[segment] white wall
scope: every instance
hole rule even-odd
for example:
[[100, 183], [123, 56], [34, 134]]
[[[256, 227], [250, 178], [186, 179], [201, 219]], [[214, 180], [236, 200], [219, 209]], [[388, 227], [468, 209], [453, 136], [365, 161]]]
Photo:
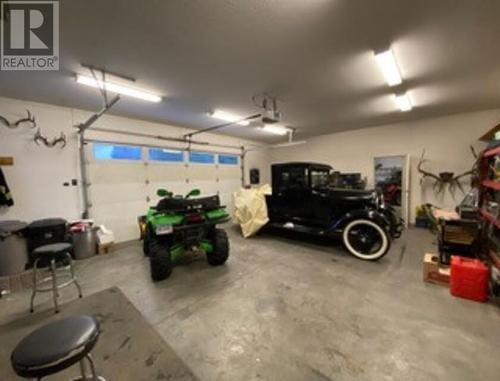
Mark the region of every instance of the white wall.
[[[69, 220], [79, 218], [82, 210], [80, 187], [63, 187], [63, 183], [75, 178], [80, 180], [77, 137], [76, 131], [73, 126], [86, 120], [92, 112], [0, 97], [0, 114], [10, 120], [16, 120], [25, 115], [28, 108], [36, 118], [37, 123], [42, 129], [43, 134], [51, 137], [59, 135], [62, 131], [66, 134], [68, 142], [65, 149], [37, 146], [33, 141], [34, 131], [25, 126], [14, 129], [9, 129], [0, 124], [0, 156], [13, 156], [16, 164], [11, 167], [2, 167], [16, 204], [10, 208], [0, 208], [0, 219], [19, 219], [27, 221], [49, 217], [62, 217]], [[176, 137], [180, 137], [189, 130], [172, 126], [113, 116], [105, 115], [95, 123], [94, 127], [139, 132]], [[245, 176], [248, 183], [248, 170], [253, 167], [260, 168], [262, 177], [262, 183], [269, 181], [269, 151], [250, 152], [245, 160], [246, 170]], [[197, 137], [200, 140], [238, 146], [253, 145], [257, 143], [216, 134], [204, 134]], [[88, 137], [110, 138], [119, 141], [158, 144], [158, 140], [97, 133], [89, 133]], [[202, 149], [199, 145], [192, 149]]]
[[[367, 177], [369, 187], [373, 187], [374, 170], [373, 157], [409, 154], [411, 158], [410, 189], [410, 220], [414, 220], [416, 206], [426, 202], [452, 209], [464, 197], [458, 189], [453, 197], [448, 191], [440, 195], [435, 195], [432, 189], [432, 181], [426, 180], [423, 187], [420, 186], [420, 176], [415, 168], [425, 147], [427, 161], [423, 168], [433, 172], [452, 171], [458, 174], [470, 169], [474, 161], [469, 148], [471, 143], [478, 151], [486, 146], [477, 139], [500, 121], [500, 110], [490, 110], [412, 122], [396, 124], [331, 134], [308, 139], [307, 144], [270, 151], [272, 163], [295, 160], [328, 163], [341, 172], [360, 172]], [[468, 185], [468, 178], [461, 184]]]

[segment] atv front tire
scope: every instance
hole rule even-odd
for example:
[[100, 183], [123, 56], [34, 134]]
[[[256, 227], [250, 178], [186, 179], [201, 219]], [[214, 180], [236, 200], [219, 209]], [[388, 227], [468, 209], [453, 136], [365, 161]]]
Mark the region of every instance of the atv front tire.
[[224, 264], [227, 260], [229, 256], [229, 243], [228, 239], [227, 234], [224, 230], [220, 229], [214, 229], [213, 233], [211, 238], [213, 246], [213, 251], [207, 254], [207, 259], [208, 263], [212, 266], [218, 266]]
[[169, 245], [165, 242], [160, 242], [159, 240], [150, 237], [149, 242], [149, 251], [150, 261], [151, 277], [154, 282], [161, 281], [167, 279], [170, 275], [172, 271], [172, 265], [169, 250]]

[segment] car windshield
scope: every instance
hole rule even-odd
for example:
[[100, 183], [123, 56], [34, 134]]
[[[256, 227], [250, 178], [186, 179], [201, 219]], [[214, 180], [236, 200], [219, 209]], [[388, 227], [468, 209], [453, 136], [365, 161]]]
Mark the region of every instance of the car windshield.
[[329, 186], [330, 171], [322, 169], [312, 169], [310, 173], [311, 175], [311, 188], [323, 188]]

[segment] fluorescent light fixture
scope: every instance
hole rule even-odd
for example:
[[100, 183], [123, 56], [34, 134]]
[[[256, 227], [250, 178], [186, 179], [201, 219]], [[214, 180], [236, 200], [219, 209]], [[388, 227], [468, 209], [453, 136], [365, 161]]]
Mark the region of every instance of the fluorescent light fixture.
[[265, 125], [260, 128], [260, 129], [266, 132], [277, 135], [281, 135], [281, 136], [285, 135], [291, 131], [289, 128], [283, 126], [277, 125]]
[[135, 88], [129, 86], [108, 81], [102, 81], [101, 79], [97, 79], [97, 80], [92, 77], [84, 75], [77, 75], [76, 81], [81, 84], [97, 88], [105, 89], [112, 92], [152, 102], [159, 102], [163, 99], [161, 96], [154, 94]]
[[374, 55], [375, 56], [378, 64], [389, 86], [393, 86], [401, 84], [402, 80], [400, 72], [396, 62], [395, 58], [391, 49], [388, 50]]
[[413, 106], [409, 97], [407, 93], [399, 95], [395, 95], [395, 100], [397, 105], [402, 112], [404, 112], [412, 110]]
[[272, 147], [275, 148], [283, 148], [295, 146], [300, 145], [307, 143], [307, 141], [292, 141], [292, 142], [277, 144]]
[[215, 110], [214, 112], [209, 115], [212, 116], [212, 117], [218, 119], [229, 122], [235, 122], [239, 120], [241, 120], [237, 124], [240, 125], [245, 126], [249, 125], [250, 121], [241, 121], [244, 118], [234, 114], [220, 110]]

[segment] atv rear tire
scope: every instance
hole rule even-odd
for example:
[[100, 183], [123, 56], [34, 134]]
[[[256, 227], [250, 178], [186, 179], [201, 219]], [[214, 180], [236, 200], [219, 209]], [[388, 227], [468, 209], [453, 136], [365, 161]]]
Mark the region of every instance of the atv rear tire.
[[229, 243], [228, 239], [227, 234], [224, 230], [220, 229], [214, 229], [213, 233], [211, 238], [213, 246], [213, 251], [207, 254], [207, 259], [208, 263], [212, 266], [218, 266], [224, 264], [227, 260], [229, 256]]
[[154, 282], [161, 281], [168, 278], [172, 271], [172, 267], [170, 255], [169, 250], [169, 245], [165, 242], [161, 242], [154, 238], [149, 238], [149, 251], [150, 261], [151, 277]]

